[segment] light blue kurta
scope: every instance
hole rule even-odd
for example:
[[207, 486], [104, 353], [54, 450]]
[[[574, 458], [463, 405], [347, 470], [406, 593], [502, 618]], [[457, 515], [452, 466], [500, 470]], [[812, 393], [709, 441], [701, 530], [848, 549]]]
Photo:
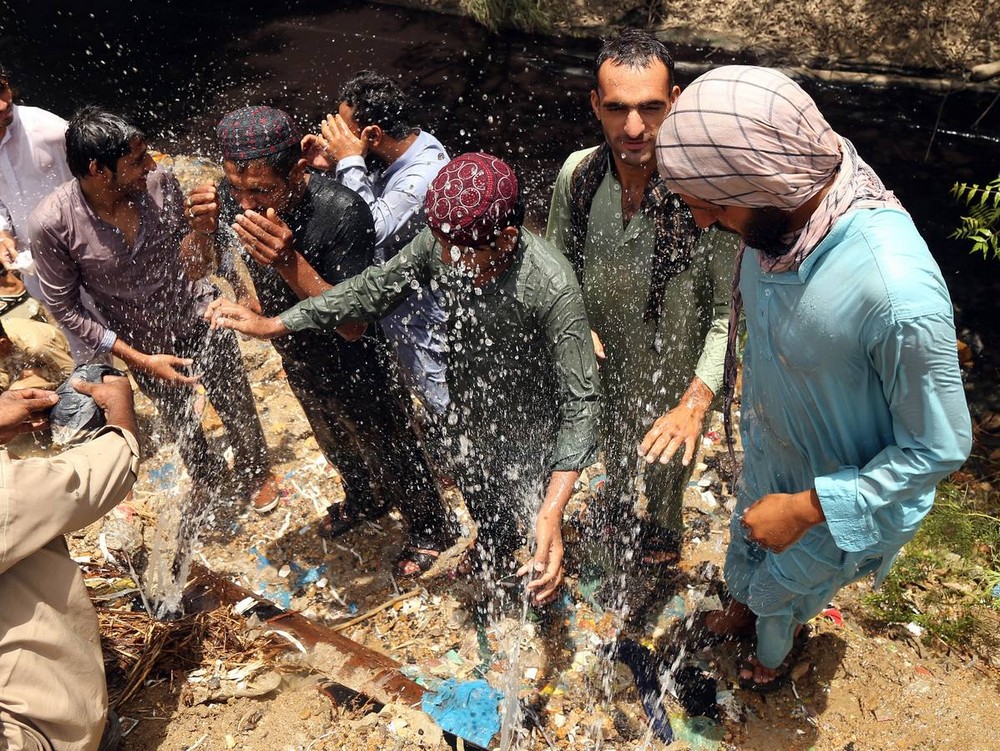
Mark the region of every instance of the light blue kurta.
[[[450, 159], [443, 146], [431, 133], [418, 131], [416, 139], [404, 153], [383, 171], [370, 171], [364, 158], [359, 156], [346, 157], [337, 163], [335, 171], [337, 180], [361, 196], [369, 206], [374, 220], [377, 262], [381, 264], [393, 257], [415, 237], [426, 224], [423, 203], [430, 184]], [[439, 298], [430, 288], [425, 288], [422, 295], [415, 295], [402, 302], [398, 308], [381, 321], [381, 326], [395, 349], [401, 365], [401, 373], [408, 386], [434, 415], [443, 415], [448, 407], [446, 317]]]
[[[840, 587], [874, 571], [880, 583], [902, 545], [911, 539], [933, 503], [936, 483], [961, 465], [971, 448], [971, 425], [957, 360], [951, 300], [939, 270], [908, 215], [895, 209], [854, 210], [843, 218], [797, 271], [774, 274], [762, 272], [756, 251], [748, 248], [741, 269], [741, 289], [748, 332], [740, 424], [746, 458], [726, 565], [726, 580], [734, 596], [758, 614], [758, 657], [765, 666], [778, 667], [791, 647], [794, 628], [817, 614]], [[815, 487], [827, 520], [782, 554], [768, 553], [749, 542], [740, 521], [743, 510], [766, 494], [799, 492]]]

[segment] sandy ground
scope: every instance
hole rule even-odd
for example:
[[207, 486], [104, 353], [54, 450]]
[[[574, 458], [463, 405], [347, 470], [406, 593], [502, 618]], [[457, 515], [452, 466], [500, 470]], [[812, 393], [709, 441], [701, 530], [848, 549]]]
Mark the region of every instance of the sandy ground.
[[[569, 594], [546, 619], [521, 621], [516, 608], [484, 631], [490, 648], [481, 648], [469, 610], [469, 586], [446, 576], [428, 581], [394, 582], [389, 566], [402, 540], [400, 524], [392, 515], [327, 544], [313, 533], [325, 503], [341, 497], [337, 475], [319, 454], [301, 412], [282, 378], [279, 359], [267, 344], [242, 342], [268, 441], [284, 475], [287, 493], [277, 510], [264, 518], [236, 505], [216, 508], [205, 526], [197, 559], [247, 587], [332, 626], [414, 589], [416, 594], [346, 630], [344, 635], [403, 663], [406, 675], [432, 684], [436, 679], [485, 677], [495, 686], [518, 685], [521, 699], [536, 710], [541, 728], [525, 731], [517, 740], [523, 749], [654, 748], [628, 669], [602, 658], [599, 647], [618, 633], [660, 648], [696, 606], [713, 606], [707, 598], [727, 541], [728, 489], [711, 468], [715, 446], [709, 441], [686, 499], [688, 538], [680, 571], [656, 587], [647, 616], [625, 625], [616, 613], [596, 606], [588, 577], [571, 551]], [[685, 660], [718, 680], [717, 697], [722, 703], [721, 723], [690, 719], [671, 695], [665, 701], [678, 737], [669, 748], [794, 749], [996, 749], [993, 727], [1000, 710], [1000, 674], [979, 660], [926, 647], [901, 627], [888, 633], [865, 632], [853, 605], [866, 588], [863, 584], [837, 599], [843, 625], [817, 618], [791, 684], [764, 698], [735, 687], [733, 646], [688, 655]], [[329, 699], [317, 689], [323, 678], [303, 668], [293, 649], [256, 665], [244, 651], [187, 645], [183, 656], [162, 656], [135, 697], [118, 708], [129, 729], [125, 749], [375, 749], [446, 748], [446, 744], [421, 726], [419, 718], [394, 708], [363, 707]], [[172, 445], [157, 446], [155, 424], [147, 402], [140, 400], [150, 452], [132, 502], [70, 542], [74, 553], [101, 563], [100, 532], [114, 549], [127, 527], [152, 550], [159, 535], [169, 537], [187, 481]], [[218, 689], [218, 678], [234, 674], [261, 683], [275, 667], [283, 677], [278, 689], [253, 698]], [[237, 627], [250, 651], [264, 643], [263, 633], [253, 622]], [[105, 625], [112, 608], [136, 608], [135, 596], [105, 602]], [[118, 632], [109, 627], [104, 635], [110, 651]], [[460, 509], [460, 498], [451, 492], [448, 499]], [[146, 575], [155, 580], [156, 558]], [[209, 410], [205, 423], [216, 426]]]

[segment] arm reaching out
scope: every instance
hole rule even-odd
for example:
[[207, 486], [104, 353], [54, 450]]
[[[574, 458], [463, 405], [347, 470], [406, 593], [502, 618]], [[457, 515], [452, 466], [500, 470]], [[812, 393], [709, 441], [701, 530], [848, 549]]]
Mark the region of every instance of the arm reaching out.
[[640, 455], [649, 463], [659, 460], [663, 464], [668, 463], [677, 450], [683, 445], [685, 449], [682, 458], [682, 464], [688, 467], [697, 449], [697, 443], [702, 431], [705, 415], [714, 395], [700, 378], [695, 377], [682, 397], [678, 406], [658, 418], [647, 433], [638, 449]]
[[286, 328], [279, 317], [269, 318], [261, 315], [242, 305], [223, 298], [218, 298], [210, 303], [205, 313], [205, 317], [213, 329], [222, 328], [228, 328], [258, 339], [270, 339], [289, 334], [290, 330]]

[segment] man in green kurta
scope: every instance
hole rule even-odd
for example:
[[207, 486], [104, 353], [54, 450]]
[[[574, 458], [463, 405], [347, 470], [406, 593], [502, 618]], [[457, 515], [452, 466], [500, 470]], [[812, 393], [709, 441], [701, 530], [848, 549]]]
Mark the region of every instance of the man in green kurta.
[[384, 265], [372, 267], [318, 296], [303, 301], [275, 318], [263, 318], [227, 300], [215, 300], [208, 313], [214, 324], [266, 339], [309, 328], [333, 329], [346, 321], [380, 320], [407, 298], [437, 288], [448, 316], [448, 380], [452, 402], [446, 424], [459, 486], [479, 529], [478, 560], [486, 574], [498, 579], [515, 572], [513, 553], [524, 542], [524, 528], [534, 514], [536, 552], [532, 561], [516, 573], [535, 575], [528, 585], [539, 604], [552, 600], [562, 581], [562, 513], [581, 470], [596, 461], [599, 384], [596, 360], [579, 284], [569, 263], [553, 246], [522, 227], [523, 211], [515, 175], [505, 163], [487, 154], [464, 154], [449, 163], [432, 183], [425, 201], [428, 227]]
[[[640, 540], [645, 563], [669, 562], [678, 556], [682, 528], [681, 501], [707, 411], [722, 381], [728, 325], [728, 303], [738, 240], [731, 232], [700, 232], [684, 204], [664, 187], [657, 174], [654, 150], [656, 132], [681, 90], [674, 83], [672, 59], [665, 46], [648, 33], [630, 28], [606, 41], [596, 61], [596, 86], [590, 101], [605, 135], [605, 145], [572, 153], [557, 176], [549, 216], [546, 238], [567, 254], [581, 281], [605, 388], [601, 430], [608, 480], [599, 518], [616, 531], [614, 539], [630, 540], [622, 517], [630, 518], [641, 493], [648, 502]], [[658, 463], [645, 462], [636, 449], [650, 428], [667, 449]], [[680, 462], [669, 460], [683, 446]]]

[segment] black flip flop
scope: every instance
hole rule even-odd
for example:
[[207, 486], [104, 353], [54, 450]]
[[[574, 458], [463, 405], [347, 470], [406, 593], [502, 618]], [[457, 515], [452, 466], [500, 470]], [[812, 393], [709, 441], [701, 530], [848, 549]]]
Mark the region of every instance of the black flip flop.
[[327, 511], [327, 516], [322, 519], [317, 528], [318, 535], [322, 538], [332, 540], [355, 528], [364, 520], [361, 515], [343, 503], [339, 503], [328, 506]]

